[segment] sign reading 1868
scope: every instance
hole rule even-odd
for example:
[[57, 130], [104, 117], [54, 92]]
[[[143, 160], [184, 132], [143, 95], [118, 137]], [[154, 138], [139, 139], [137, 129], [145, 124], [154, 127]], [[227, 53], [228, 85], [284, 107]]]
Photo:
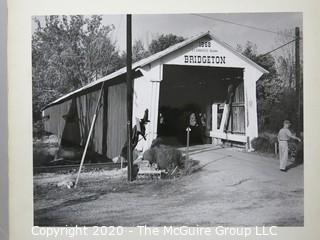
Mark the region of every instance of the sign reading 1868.
[[187, 54], [184, 55], [184, 63], [189, 64], [225, 64], [226, 62], [226, 58], [225, 56], [217, 55], [217, 50], [212, 49], [213, 45], [213, 42], [209, 41], [199, 41], [198, 44], [197, 48], [193, 49], [191, 53]]

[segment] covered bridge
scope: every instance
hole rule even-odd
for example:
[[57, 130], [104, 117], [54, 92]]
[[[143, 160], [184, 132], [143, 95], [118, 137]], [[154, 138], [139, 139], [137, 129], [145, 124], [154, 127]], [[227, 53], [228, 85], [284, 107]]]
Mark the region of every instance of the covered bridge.
[[[142, 119], [145, 109], [149, 109], [149, 123], [146, 128], [147, 140], [140, 141], [137, 148], [143, 150], [149, 147], [153, 139], [160, 135], [183, 135], [186, 126], [192, 125], [191, 114], [195, 119], [194, 130], [200, 124], [207, 142], [231, 141], [246, 144], [250, 149], [250, 142], [253, 138], [258, 136], [256, 91], [256, 81], [267, 71], [243, 55], [234, 50], [227, 44], [219, 40], [209, 32], [193, 37], [133, 64], [134, 79], [133, 84], [133, 125], [138, 117]], [[58, 135], [64, 143], [84, 146], [87, 137], [102, 83], [105, 82], [98, 114], [91, 141], [91, 150], [111, 159], [119, 155], [122, 147], [126, 140], [126, 67], [89, 84], [58, 99], [43, 108], [45, 131]], [[191, 135], [197, 133], [191, 131]]]

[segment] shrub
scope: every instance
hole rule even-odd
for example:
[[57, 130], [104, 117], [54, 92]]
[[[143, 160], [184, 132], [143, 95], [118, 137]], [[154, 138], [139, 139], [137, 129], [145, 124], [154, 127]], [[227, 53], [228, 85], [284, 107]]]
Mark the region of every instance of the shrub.
[[144, 160], [148, 160], [151, 164], [156, 163], [158, 164], [159, 169], [170, 169], [175, 167], [176, 166], [181, 166], [182, 164], [182, 152], [172, 147], [165, 145], [163, 145], [161, 139], [157, 139], [153, 141], [151, 148], [144, 152], [143, 157]]
[[252, 147], [257, 151], [262, 152], [274, 152], [274, 148], [276, 141], [277, 143], [277, 138], [276, 134], [269, 133], [265, 132], [266, 133], [262, 133], [259, 137], [253, 139], [251, 143]]
[[285, 119], [289, 119], [292, 124], [291, 128], [296, 129], [297, 127], [297, 113], [296, 94], [294, 90], [290, 89], [286, 89], [283, 93], [279, 94], [278, 99], [271, 99], [267, 100], [263, 99], [258, 99], [258, 121], [259, 131], [270, 131], [274, 132], [279, 130], [282, 126]]
[[38, 139], [44, 136], [48, 136], [49, 134], [45, 132], [44, 127], [43, 121], [41, 120], [37, 120], [39, 121], [34, 121], [33, 126], [33, 137], [34, 139]]

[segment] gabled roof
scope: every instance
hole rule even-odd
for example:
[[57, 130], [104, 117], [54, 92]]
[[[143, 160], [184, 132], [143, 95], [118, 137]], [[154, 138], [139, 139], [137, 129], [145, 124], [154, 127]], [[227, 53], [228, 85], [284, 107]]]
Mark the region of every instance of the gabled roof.
[[[208, 32], [204, 33], [191, 37], [186, 40], [169, 47], [166, 49], [150, 56], [134, 63], [133, 64], [131, 69], [136, 70], [164, 57], [173, 52], [198, 40], [206, 36], [207, 36], [214, 40], [223, 46], [231, 51], [236, 55], [248, 63], [252, 65], [263, 73], [268, 73], [268, 71], [263, 68], [242, 54], [233, 49], [231, 46], [222, 41], [218, 39], [208, 31]], [[108, 75], [90, 83], [85, 86], [67, 94], [61, 97], [47, 105], [41, 110], [44, 110], [49, 107], [68, 100], [77, 95], [81, 95], [81, 93], [89, 90], [94, 87], [96, 88], [104, 82], [109, 81], [118, 77], [122, 75], [126, 74], [126, 67], [124, 67]]]
[[250, 59], [241, 53], [235, 50], [233, 47], [222, 41], [217, 38], [209, 32], [208, 33], [211, 38], [223, 46], [228, 49], [233, 53], [242, 59], [246, 62], [250, 64], [254, 67], [261, 71], [262, 73], [267, 74], [270, 72], [268, 71]]

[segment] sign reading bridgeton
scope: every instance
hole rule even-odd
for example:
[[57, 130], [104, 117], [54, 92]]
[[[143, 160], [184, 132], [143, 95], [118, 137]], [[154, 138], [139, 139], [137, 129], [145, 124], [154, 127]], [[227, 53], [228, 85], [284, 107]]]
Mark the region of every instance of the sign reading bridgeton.
[[220, 65], [226, 64], [226, 56], [219, 54], [220, 51], [218, 50], [216, 45], [213, 41], [207, 40], [199, 40], [193, 49], [187, 53], [183, 55], [183, 63], [186, 64], [206, 64], [204, 65], [213, 64], [217, 65], [222, 64]]
[[184, 55], [184, 63], [200, 64], [204, 63], [211, 64], [209, 63], [216, 64], [225, 64], [225, 56], [221, 56], [209, 55], [205, 56], [195, 55]]
[[166, 63], [170, 64], [183, 65], [204, 66], [218, 66], [225, 67], [229, 66], [234, 63], [235, 58], [233, 56], [226, 48], [219, 43], [212, 39], [207, 38], [205, 39], [201, 39], [193, 43], [187, 47], [176, 53], [175, 57], [174, 57]]

